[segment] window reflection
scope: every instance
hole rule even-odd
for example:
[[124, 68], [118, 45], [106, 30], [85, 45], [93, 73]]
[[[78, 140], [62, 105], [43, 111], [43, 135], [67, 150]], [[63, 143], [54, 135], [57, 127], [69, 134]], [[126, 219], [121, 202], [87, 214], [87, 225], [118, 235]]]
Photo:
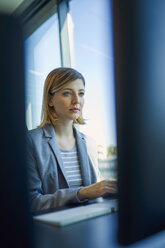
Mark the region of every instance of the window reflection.
[[41, 113], [43, 90], [44, 82], [47, 75], [50, 71], [56, 67], [61, 66], [60, 49], [59, 37], [58, 20], [57, 14], [55, 14], [50, 18], [35, 31], [25, 42], [25, 54], [26, 62], [25, 60], [26, 76], [26, 121], [28, 129], [32, 129], [37, 127], [40, 123], [41, 119]]
[[115, 105], [114, 72], [113, 40], [112, 17], [112, 8], [111, 1], [107, 0], [83, 0], [85, 1], [77, 0], [72, 0], [70, 3], [70, 10], [73, 26], [73, 30], [74, 62], [73, 67], [82, 72], [86, 80], [86, 91], [84, 111], [84, 116], [87, 120], [87, 124], [80, 128], [81, 131], [95, 139], [98, 146], [99, 166], [102, 178], [107, 179], [117, 177], [116, 168], [117, 157], [116, 154], [116, 140]]

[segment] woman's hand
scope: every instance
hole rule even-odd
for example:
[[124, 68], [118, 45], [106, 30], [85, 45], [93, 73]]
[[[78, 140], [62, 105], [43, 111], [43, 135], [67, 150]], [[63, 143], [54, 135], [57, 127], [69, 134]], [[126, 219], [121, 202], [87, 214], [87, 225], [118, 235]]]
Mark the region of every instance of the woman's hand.
[[105, 194], [106, 193], [117, 193], [117, 181], [105, 180], [102, 181], [82, 188], [78, 191], [78, 196], [80, 200], [88, 199], [91, 200], [99, 197]]

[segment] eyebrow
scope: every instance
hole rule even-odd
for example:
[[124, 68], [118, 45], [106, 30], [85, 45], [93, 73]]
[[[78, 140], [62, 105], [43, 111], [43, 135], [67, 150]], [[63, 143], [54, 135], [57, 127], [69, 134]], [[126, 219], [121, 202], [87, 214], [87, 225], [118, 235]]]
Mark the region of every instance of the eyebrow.
[[[73, 91], [73, 89], [69, 88], [65, 88], [61, 90], [68, 90]], [[79, 91], [85, 91], [85, 89], [79, 89]]]

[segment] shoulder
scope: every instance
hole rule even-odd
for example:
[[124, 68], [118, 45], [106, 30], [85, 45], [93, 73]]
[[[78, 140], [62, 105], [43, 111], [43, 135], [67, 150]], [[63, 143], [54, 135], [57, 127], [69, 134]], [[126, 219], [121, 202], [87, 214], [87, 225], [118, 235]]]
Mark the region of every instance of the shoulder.
[[43, 129], [41, 128], [37, 128], [27, 131], [27, 142], [30, 143], [36, 143], [40, 142], [43, 138]]
[[41, 128], [36, 128], [31, 130], [30, 131], [29, 129], [28, 134], [34, 136], [35, 135], [39, 135], [43, 134], [43, 129]]
[[36, 138], [42, 136], [43, 136], [43, 129], [41, 128], [34, 128], [36, 129], [29, 130], [27, 133], [27, 135], [31, 137], [32, 138]]
[[83, 141], [84, 139], [87, 146], [95, 147], [96, 149], [97, 145], [95, 139], [92, 138], [92, 137], [85, 134], [80, 131], [76, 128], [74, 126], [74, 129], [76, 132], [78, 136], [79, 137], [83, 139]]
[[92, 138], [92, 137], [85, 134], [79, 131], [77, 132], [79, 132], [79, 136], [83, 138], [85, 142], [87, 149], [88, 153], [91, 153], [96, 154], [97, 152], [97, 144], [94, 138]]
[[53, 126], [51, 124], [47, 124], [41, 128], [36, 128], [29, 131], [27, 131], [27, 139], [28, 141], [37, 145], [44, 143], [51, 138], [55, 138], [55, 134]]

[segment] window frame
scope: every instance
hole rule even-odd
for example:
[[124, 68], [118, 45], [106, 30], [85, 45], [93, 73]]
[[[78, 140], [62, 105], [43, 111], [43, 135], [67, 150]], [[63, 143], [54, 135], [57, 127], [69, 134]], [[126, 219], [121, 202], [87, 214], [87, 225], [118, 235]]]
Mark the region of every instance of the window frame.
[[19, 18], [22, 24], [23, 28], [23, 36], [25, 41], [40, 25], [41, 25], [49, 18], [54, 14], [56, 13], [58, 14], [59, 30], [60, 46], [60, 50], [61, 60], [62, 66], [66, 66], [70, 67], [71, 65], [71, 55], [69, 37], [68, 22], [69, 4], [69, 0], [28, 0], [30, 1], [25, 1], [14, 11], [13, 16]]

